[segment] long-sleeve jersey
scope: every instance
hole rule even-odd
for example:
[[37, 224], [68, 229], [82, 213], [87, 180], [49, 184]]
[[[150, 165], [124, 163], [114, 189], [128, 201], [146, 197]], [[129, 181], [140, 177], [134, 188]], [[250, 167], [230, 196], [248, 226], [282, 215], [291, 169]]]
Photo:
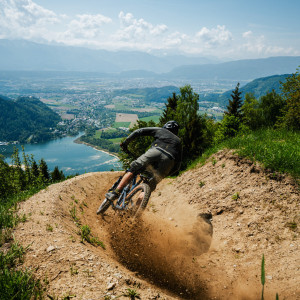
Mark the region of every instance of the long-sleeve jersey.
[[131, 133], [127, 138], [124, 143], [127, 144], [137, 137], [140, 136], [154, 136], [154, 142], [152, 143], [152, 147], [155, 147], [170, 155], [174, 160], [175, 158], [176, 163], [181, 163], [182, 149], [181, 139], [177, 136], [167, 129], [159, 127], [146, 127], [144, 128], [138, 129]]

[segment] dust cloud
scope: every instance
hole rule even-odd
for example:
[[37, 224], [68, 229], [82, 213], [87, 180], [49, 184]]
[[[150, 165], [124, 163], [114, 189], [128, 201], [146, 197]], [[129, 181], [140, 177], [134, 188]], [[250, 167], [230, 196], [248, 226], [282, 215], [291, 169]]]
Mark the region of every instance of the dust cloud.
[[212, 227], [210, 223], [205, 221], [200, 217], [188, 226], [181, 226], [168, 220], [164, 220], [159, 217], [152, 214], [145, 214], [139, 218], [133, 219], [125, 215], [117, 215], [110, 222], [109, 229], [111, 244], [118, 261], [130, 270], [135, 272], [152, 283], [158, 286], [187, 299], [206, 298], [207, 289], [201, 279], [201, 268], [197, 260], [200, 255], [208, 251], [212, 237]]

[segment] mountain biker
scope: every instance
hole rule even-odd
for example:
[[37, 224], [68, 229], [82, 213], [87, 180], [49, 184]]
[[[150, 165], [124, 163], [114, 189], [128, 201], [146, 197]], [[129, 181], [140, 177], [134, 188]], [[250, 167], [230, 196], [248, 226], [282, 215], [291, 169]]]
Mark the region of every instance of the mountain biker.
[[165, 177], [178, 171], [181, 163], [182, 147], [181, 141], [178, 136], [179, 124], [173, 120], [168, 122], [162, 127], [148, 127], [137, 129], [128, 136], [124, 142], [120, 144], [122, 149], [126, 150], [129, 143], [136, 138], [140, 136], [150, 136], [154, 137], [154, 141], [151, 146], [151, 148], [130, 164], [130, 169], [125, 174], [116, 189], [110, 192], [106, 193], [105, 197], [109, 200], [112, 201], [118, 198], [123, 189], [137, 173], [144, 171], [147, 167], [152, 166], [155, 170], [154, 174], [155, 182], [154, 187], [151, 189], [154, 190], [157, 183]]

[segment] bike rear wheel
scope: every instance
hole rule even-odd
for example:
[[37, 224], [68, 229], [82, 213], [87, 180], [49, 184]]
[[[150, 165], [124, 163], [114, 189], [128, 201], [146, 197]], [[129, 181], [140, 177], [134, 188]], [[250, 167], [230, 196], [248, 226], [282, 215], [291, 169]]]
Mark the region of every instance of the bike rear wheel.
[[97, 211], [97, 215], [101, 214], [105, 214], [104, 213], [109, 207], [111, 203], [110, 202], [106, 197], [99, 207]]
[[126, 204], [127, 202], [127, 207], [135, 217], [141, 214], [146, 207], [150, 198], [151, 190], [149, 185], [145, 183], [142, 183], [133, 189], [128, 195], [125, 200]]

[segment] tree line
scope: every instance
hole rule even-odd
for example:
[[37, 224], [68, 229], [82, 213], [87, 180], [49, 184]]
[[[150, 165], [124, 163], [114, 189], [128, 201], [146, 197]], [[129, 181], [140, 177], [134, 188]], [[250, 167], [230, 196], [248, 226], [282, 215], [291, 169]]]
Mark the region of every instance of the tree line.
[[[263, 128], [285, 129], [299, 131], [300, 129], [300, 75], [298, 69], [297, 72], [288, 77], [285, 82], [281, 83], [281, 93], [277, 93], [273, 90], [258, 99], [256, 99], [252, 93], [247, 93], [244, 99], [242, 99], [239, 82], [232, 92], [225, 111], [222, 121], [216, 122], [207, 115], [203, 115], [199, 114], [199, 95], [195, 93], [190, 85], [180, 88], [180, 94], [173, 93], [167, 100], [165, 107], [157, 125], [153, 121], [147, 122], [140, 121], [130, 130], [133, 131], [139, 128], [151, 126], [163, 126], [168, 120], [174, 120], [178, 122], [180, 127], [179, 134], [183, 144], [183, 158], [182, 169], [186, 168], [188, 164], [201, 155], [206, 149], [227, 139], [242, 134], [246, 134], [258, 129]], [[148, 137], [140, 137], [132, 143], [128, 147], [131, 152], [138, 156], [145, 152], [151, 145], [152, 139]], [[128, 155], [124, 153], [120, 155], [124, 166], [128, 165]]]
[[108, 151], [113, 153], [117, 153], [120, 151], [120, 147], [119, 144], [116, 144], [109, 140], [108, 139], [100, 138], [95, 137], [95, 129], [91, 129], [86, 131], [85, 135], [84, 135], [80, 137], [80, 141], [90, 144], [94, 146], [97, 146]]
[[12, 156], [12, 165], [7, 164], [4, 160], [4, 158], [0, 156], [0, 206], [3, 205], [12, 198], [25, 191], [27, 191], [33, 188], [37, 188], [44, 187], [49, 184], [60, 181], [65, 179], [64, 173], [56, 166], [53, 171], [50, 171], [47, 164], [43, 158], [38, 162], [36, 162], [33, 156], [26, 155], [23, 147], [22, 154], [22, 159], [20, 158], [19, 151], [16, 147]]

